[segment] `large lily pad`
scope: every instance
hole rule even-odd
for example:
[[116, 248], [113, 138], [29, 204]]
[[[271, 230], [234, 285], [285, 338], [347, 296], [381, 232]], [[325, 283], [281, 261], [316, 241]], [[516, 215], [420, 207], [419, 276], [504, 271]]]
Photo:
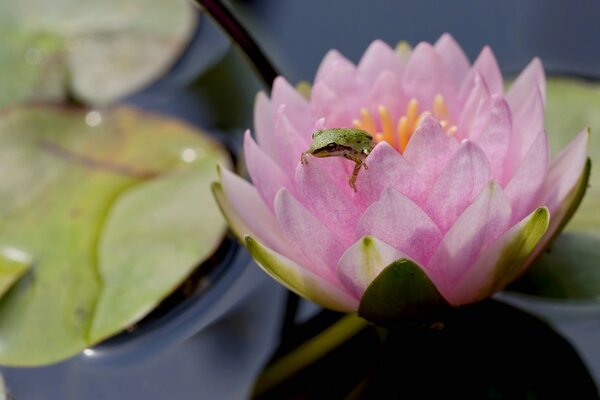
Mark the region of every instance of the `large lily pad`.
[[592, 170], [590, 175], [588, 189], [578, 209], [571, 220], [566, 226], [564, 233], [556, 239], [548, 251], [542, 255], [524, 278], [516, 284], [515, 289], [540, 296], [583, 300], [600, 299], [600, 223], [600, 174], [596, 169], [600, 164], [600, 141], [597, 136], [600, 132], [600, 84], [582, 80], [562, 78], [550, 78], [547, 85], [547, 99], [546, 126], [554, 155], [573, 139], [577, 133], [586, 127], [591, 127], [591, 134], [588, 153], [592, 164]]
[[127, 108], [117, 109], [104, 115], [47, 107], [23, 107], [6, 109], [0, 116], [0, 247], [23, 253], [31, 258], [31, 268], [0, 300], [0, 363], [11, 365], [38, 365], [66, 358], [101, 340], [122, 330], [144, 316], [185, 279], [192, 269], [212, 254], [222, 240], [226, 227], [210, 192], [210, 182], [215, 179], [215, 163], [228, 164], [228, 155], [223, 148], [197, 131], [178, 122]]
[[111, 0], [100, 2], [85, 0], [20, 0], [0, 2], [0, 88], [0, 106], [23, 100], [61, 100], [70, 94], [87, 103], [104, 104], [131, 93], [150, 83], [167, 70], [186, 45], [195, 25], [196, 15], [189, 1], [183, 0], [170, 1], [152, 0]]

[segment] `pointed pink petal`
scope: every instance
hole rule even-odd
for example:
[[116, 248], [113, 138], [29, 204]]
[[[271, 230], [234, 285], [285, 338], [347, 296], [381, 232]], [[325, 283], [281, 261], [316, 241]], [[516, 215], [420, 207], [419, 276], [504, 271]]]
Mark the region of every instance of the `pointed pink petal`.
[[308, 261], [307, 269], [335, 284], [339, 282], [336, 273], [337, 262], [351, 242], [345, 242], [326, 227], [309, 211], [297, 200], [293, 197], [287, 189], [282, 188], [275, 198], [275, 210], [277, 218], [289, 242], [301, 252]]
[[462, 214], [446, 234], [429, 262], [429, 270], [446, 275], [446, 284], [439, 288], [445, 298], [450, 288], [454, 286], [477, 259], [483, 249], [493, 242], [507, 229], [511, 212], [510, 205], [500, 186], [493, 182], [489, 182], [474, 202]]
[[518, 277], [527, 265], [527, 260], [533, 252], [548, 227], [549, 214], [547, 208], [539, 208], [507, 231], [485, 250], [481, 254], [478, 259], [472, 266], [444, 296], [451, 304], [457, 306], [482, 300], [501, 290]]
[[338, 274], [342, 282], [356, 297], [360, 299], [366, 289], [385, 267], [397, 260], [403, 258], [408, 258], [403, 253], [375, 237], [365, 236], [352, 245], [341, 257], [338, 264]]
[[540, 59], [536, 57], [529, 64], [520, 74], [507, 92], [506, 98], [512, 110], [519, 110], [524, 107], [532, 92], [539, 88], [544, 106], [546, 102], [546, 98], [545, 75], [542, 63]]
[[491, 172], [488, 158], [485, 154], [476, 144], [465, 140], [461, 145], [459, 149], [450, 160], [432, 187], [424, 208], [430, 217], [435, 221], [442, 232], [446, 232], [454, 222], [473, 201], [491, 179]]
[[456, 134], [457, 139], [472, 139], [479, 136], [482, 131], [491, 110], [491, 97], [484, 78], [480, 74], [476, 74], [474, 80], [474, 84], [461, 112], [458, 121], [458, 131]]
[[459, 143], [453, 137], [449, 137], [443, 130], [436, 119], [430, 116], [426, 116], [421, 122], [419, 126], [413, 134], [403, 154], [405, 159], [414, 167], [428, 187], [431, 186], [450, 158], [459, 147]]
[[344, 101], [337, 96], [324, 82], [318, 82], [313, 85], [311, 96], [311, 111], [314, 119], [325, 118], [325, 128], [342, 127], [348, 127], [352, 126], [352, 119], [346, 108]]
[[589, 136], [589, 132], [586, 128], [578, 134], [558, 155], [551, 163], [546, 178], [539, 196], [539, 204], [546, 205], [549, 209], [552, 217], [550, 221], [554, 220], [553, 214], [576, 184], [586, 163], [587, 155], [587, 147]]
[[358, 230], [358, 236], [372, 235], [401, 251], [421, 265], [426, 265], [427, 261], [441, 239], [441, 233], [435, 224], [420, 207], [407, 197], [393, 189], [389, 188], [382, 192], [380, 200], [372, 204], [365, 212], [359, 221]]
[[351, 295], [341, 284], [333, 284], [303, 267], [281, 254], [263, 245], [251, 236], [246, 236], [245, 243], [250, 253], [264, 271], [280, 283], [297, 294], [326, 308], [343, 312], [348, 312], [355, 311], [358, 307], [358, 300]]
[[419, 103], [419, 107], [423, 110], [431, 109], [434, 97], [439, 94], [443, 95], [450, 112], [453, 113], [452, 106], [454, 105], [455, 91], [446, 70], [444, 62], [431, 45], [422, 41], [413, 51], [409, 60], [404, 69], [403, 87], [408, 98], [416, 98]]
[[282, 77], [277, 77], [274, 82], [272, 92], [272, 97], [271, 101], [273, 110], [278, 110], [283, 105], [285, 105], [285, 112], [287, 118], [293, 127], [304, 137], [306, 142], [310, 143], [311, 129], [314, 122], [310, 117], [310, 109], [308, 100], [304, 97]]
[[370, 45], [363, 55], [357, 67], [358, 72], [365, 80], [369, 84], [373, 83], [383, 71], [388, 71], [394, 75], [397, 79], [401, 79], [403, 68], [402, 64], [395, 51], [384, 42], [380, 40], [375, 40]]
[[340, 98], [344, 100], [350, 108], [357, 108], [361, 105], [355, 103], [352, 99], [363, 93], [367, 87], [363, 79], [358, 74], [354, 64], [335, 50], [330, 50], [326, 55], [318, 69], [314, 83], [323, 83]]
[[470, 68], [470, 63], [462, 49], [451, 35], [445, 32], [434, 45], [435, 50], [442, 59], [455, 89], [458, 90], [462, 82], [465, 78]]
[[508, 152], [512, 134], [512, 118], [510, 109], [507, 103], [501, 95], [493, 95], [491, 99], [491, 109], [489, 115], [480, 135], [477, 139], [472, 139], [486, 154], [489, 158], [492, 172], [492, 178], [496, 181], [501, 182], [504, 172], [504, 164], [507, 152]]
[[504, 182], [508, 181], [513, 175], [527, 153], [536, 139], [539, 132], [544, 130], [544, 102], [540, 91], [536, 88], [530, 95], [524, 107], [518, 110], [514, 110], [513, 129], [513, 134], [508, 157], [507, 158], [505, 168]]
[[406, 97], [403, 91], [401, 79], [391, 72], [389, 71], [384, 71], [375, 80], [369, 94], [367, 102], [369, 106], [368, 108], [373, 115], [378, 115], [378, 106], [382, 105], [388, 108], [391, 119], [395, 122], [401, 115], [401, 108], [404, 107], [407, 101]]
[[222, 193], [215, 194], [220, 206], [230, 226], [238, 238], [242, 241], [245, 235], [252, 235], [266, 245], [282, 253], [298, 255], [286, 240], [282, 230], [274, 215], [266, 206], [260, 197], [256, 189], [249, 183], [226, 169], [220, 168], [220, 176]]
[[536, 202], [537, 195], [543, 184], [547, 174], [550, 155], [550, 151], [546, 133], [545, 131], [541, 131], [525, 157], [511, 180], [506, 186], [504, 190], [511, 204], [512, 210], [512, 221], [518, 221], [530, 213], [532, 209], [540, 204]]
[[484, 79], [488, 87], [490, 94], [503, 94], [503, 79], [496, 59], [490, 47], [486, 46], [483, 49], [464, 80], [459, 91], [459, 101], [464, 104], [475, 82], [475, 76], [479, 73]]
[[299, 164], [296, 173], [297, 191], [300, 198], [304, 199], [304, 204], [319, 220], [324, 225], [337, 235], [343, 238], [349, 242], [353, 242], [355, 238], [354, 232], [360, 217], [359, 212], [349, 195], [341, 191], [330, 177], [321, 167], [318, 159], [313, 158], [308, 160], [308, 164]]
[[281, 106], [277, 113], [275, 127], [275, 142], [277, 147], [277, 151], [274, 155], [282, 169], [291, 180], [295, 175], [296, 168], [300, 160], [301, 154], [309, 148], [309, 144], [305, 143], [300, 134], [288, 120], [285, 106]]
[[357, 191], [355, 196], [358, 203], [365, 208], [379, 199], [382, 191], [389, 187], [394, 189], [416, 202], [419, 203], [423, 201], [425, 197], [427, 187], [413, 166], [405, 160], [403, 156], [386, 142], [380, 142], [369, 155], [365, 161], [368, 167], [366, 170], [361, 170], [357, 179]]
[[264, 92], [259, 92], [256, 97], [254, 105], [254, 124], [257, 140], [262, 149], [268, 154], [272, 155], [276, 154], [276, 147], [274, 135], [275, 125], [275, 120], [273, 111], [270, 100]]
[[271, 211], [274, 212], [274, 201], [276, 193], [283, 187], [293, 188], [292, 182], [277, 163], [257, 145], [251, 136], [249, 131], [246, 131], [244, 138], [244, 153], [249, 174], [253, 183], [264, 202]]

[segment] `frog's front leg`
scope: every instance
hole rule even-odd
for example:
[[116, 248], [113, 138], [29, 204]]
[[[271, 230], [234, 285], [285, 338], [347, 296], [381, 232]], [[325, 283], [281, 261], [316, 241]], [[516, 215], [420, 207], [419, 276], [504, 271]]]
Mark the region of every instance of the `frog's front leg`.
[[306, 151], [301, 154], [301, 164], [305, 165], [308, 164], [307, 156], [310, 154], [310, 151]]
[[366, 170], [366, 164], [361, 160], [358, 161], [355, 161], [356, 163], [352, 174], [349, 179], [349, 184], [351, 188], [352, 188], [354, 192], [357, 192], [356, 186], [356, 182], [358, 174], [362, 166], [364, 166]]

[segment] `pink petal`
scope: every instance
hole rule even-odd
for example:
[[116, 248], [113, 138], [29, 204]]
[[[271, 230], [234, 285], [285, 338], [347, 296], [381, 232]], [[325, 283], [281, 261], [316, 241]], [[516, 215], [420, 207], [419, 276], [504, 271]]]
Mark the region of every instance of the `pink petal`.
[[346, 108], [344, 101], [337, 96], [324, 82], [318, 82], [313, 85], [311, 96], [311, 112], [315, 120], [321, 118], [325, 118], [325, 128], [342, 127], [348, 127], [352, 126], [352, 119]]
[[266, 206], [260, 197], [256, 189], [248, 182], [224, 168], [220, 168], [220, 175], [223, 192], [225, 199], [232, 208], [228, 209], [227, 205], [220, 204], [226, 217], [237, 237], [241, 239], [246, 235], [252, 235], [266, 245], [279, 252], [287, 254], [298, 260], [301, 259], [286, 240], [282, 230], [274, 215]]
[[476, 199], [457, 220], [446, 234], [429, 262], [429, 269], [435, 273], [445, 274], [447, 283], [439, 288], [445, 298], [451, 287], [455, 285], [478, 258], [482, 250], [495, 240], [507, 229], [511, 213], [510, 205], [500, 186], [493, 182], [489, 182]]
[[426, 116], [421, 122], [419, 126], [413, 134], [403, 154], [405, 159], [414, 167], [428, 187], [430, 187], [444, 167], [449, 159], [459, 147], [459, 143], [453, 138], [448, 136], [443, 130], [436, 119], [430, 116]]
[[355, 65], [335, 50], [331, 50], [326, 55], [318, 69], [314, 83], [323, 83], [340, 98], [345, 102], [350, 109], [357, 108], [361, 106], [360, 102], [365, 100], [360, 98], [360, 94], [364, 93], [367, 87], [364, 81], [358, 74]]
[[301, 296], [326, 308], [343, 312], [348, 312], [355, 311], [358, 307], [358, 300], [351, 295], [342, 285], [332, 283], [315, 274], [287, 257], [265, 246], [251, 236], [245, 236], [245, 243], [250, 253], [264, 271], [287, 288]]
[[273, 110], [279, 110], [282, 105], [285, 105], [285, 110], [286, 116], [292, 126], [304, 137], [308, 144], [310, 140], [311, 129], [314, 122], [309, 118], [310, 112], [309, 102], [292, 86], [282, 77], [277, 77], [274, 82], [272, 92], [272, 97], [271, 101]]
[[287, 189], [282, 188], [275, 198], [275, 210], [277, 218], [289, 242], [302, 253], [308, 261], [306, 268], [333, 283], [339, 283], [336, 271], [338, 260], [351, 242], [344, 243], [343, 240], [322, 224], [318, 219], [290, 194]]
[[420, 176], [412, 165], [405, 160], [403, 156], [386, 142], [380, 142], [369, 155], [365, 161], [369, 168], [360, 172], [357, 179], [357, 191], [355, 196], [358, 203], [365, 208], [380, 198], [380, 194], [388, 187], [392, 188], [396, 190], [417, 203], [424, 201], [426, 193], [426, 186]]
[[490, 161], [493, 179], [499, 182], [502, 180], [504, 172], [504, 164], [507, 152], [508, 152], [512, 134], [512, 121], [510, 109], [507, 103], [501, 95], [493, 95], [491, 99], [491, 109], [489, 115], [480, 135], [477, 139], [472, 139], [486, 154]]
[[355, 240], [354, 234], [360, 215], [358, 210], [348, 195], [340, 190], [334, 182], [329, 176], [320, 166], [319, 160], [313, 158], [306, 164], [299, 164], [296, 172], [297, 190], [300, 198], [304, 200], [304, 204], [319, 220], [324, 225], [337, 235], [350, 242]]
[[475, 83], [475, 78], [477, 74], [480, 74], [484, 79], [491, 94], [503, 94], [503, 79], [495, 57], [490, 47], [485, 46], [465, 78], [459, 91], [459, 101], [464, 104]]
[[274, 213], [274, 200], [277, 193], [282, 187], [293, 188], [292, 182], [277, 163], [258, 146], [251, 136], [249, 131], [246, 131], [244, 138], [244, 153], [249, 174], [262, 199], [269, 209]]
[[488, 158], [482, 150], [475, 144], [466, 140], [461, 145], [459, 149], [450, 160], [432, 187], [424, 208], [436, 223], [442, 232], [446, 232], [454, 222], [473, 201], [491, 179], [491, 172]]
[[507, 92], [506, 98], [512, 110], [519, 110], [523, 108], [532, 92], [539, 88], [544, 106], [546, 102], [546, 96], [545, 75], [542, 63], [540, 59], [536, 57], [529, 64], [520, 74]]
[[518, 221], [530, 213], [534, 207], [540, 205], [535, 200], [543, 184], [547, 174], [550, 155], [550, 151], [546, 133], [545, 131], [541, 131], [525, 157], [511, 180], [506, 186], [504, 190], [511, 204], [512, 210], [512, 221]]
[[503, 288], [521, 275], [529, 257], [535, 249], [548, 226], [549, 213], [544, 207], [536, 210], [503, 234], [480, 255], [478, 259], [449, 291], [444, 297], [452, 304], [456, 306], [470, 303], [485, 299]]
[[567, 145], [551, 163], [545, 180], [538, 198], [538, 203], [548, 207], [552, 216], [551, 220], [551, 224], [556, 221], [553, 214], [562, 203], [579, 179], [586, 162], [587, 156], [587, 148], [589, 133], [587, 129], [579, 133], [577, 137]]
[[276, 147], [274, 134], [275, 126], [275, 120], [273, 111], [270, 100], [264, 92], [259, 92], [256, 97], [254, 105], [254, 124], [257, 140], [261, 147], [268, 154], [272, 155], [276, 154]]
[[443, 95], [451, 114], [455, 111], [451, 109], [454, 103], [455, 91], [451, 81], [447, 74], [446, 67], [442, 59], [430, 44], [422, 42], [414, 49], [408, 62], [405, 66], [403, 84], [405, 92], [408, 98], [416, 98], [419, 103], [419, 107], [423, 110], [431, 109], [434, 97], [439, 94]]
[[362, 56], [357, 68], [358, 72], [365, 80], [369, 84], [373, 83], [383, 71], [388, 71], [393, 74], [396, 78], [400, 79], [402, 75], [403, 67], [401, 62], [395, 51], [384, 42], [380, 40], [374, 40]]
[[309, 144], [304, 141], [300, 134], [288, 120], [285, 106], [281, 106], [277, 113], [275, 128], [275, 141], [277, 148], [275, 155], [279, 164], [285, 173], [292, 179], [295, 175], [296, 168], [301, 159], [301, 154], [309, 148]]
[[400, 118], [401, 110], [406, 104], [407, 100], [403, 91], [401, 79], [391, 72], [389, 71], [384, 71], [375, 80], [368, 96], [367, 104], [369, 105], [368, 109], [371, 111], [372, 115], [378, 115], [378, 106], [382, 105], [388, 108], [391, 119], [395, 121]]
[[435, 50], [442, 59], [455, 89], [458, 90], [462, 82], [465, 78], [470, 68], [470, 63], [462, 49], [450, 34], [444, 33], [434, 45]]
[[471, 139], [479, 136], [482, 131], [491, 110], [491, 97], [484, 78], [480, 74], [476, 74], [474, 80], [474, 84], [461, 112], [458, 121], [458, 131], [456, 134], [457, 139]]
[[386, 266], [399, 259], [404, 258], [408, 258], [403, 253], [375, 237], [365, 236], [352, 245], [341, 257], [338, 264], [338, 273], [342, 282], [357, 298], [361, 298], [365, 290]]
[[539, 132], [544, 130], [544, 102], [540, 91], [536, 89], [530, 95], [527, 102], [524, 107], [513, 112], [513, 135], [508, 157], [507, 157], [504, 181], [508, 181], [512, 176], [536, 139]]
[[372, 235], [401, 251], [420, 264], [424, 266], [441, 238], [441, 233], [436, 225], [420, 207], [407, 197], [393, 189], [389, 188], [382, 192], [380, 200], [374, 203], [368, 208], [360, 219], [357, 231], [358, 236]]

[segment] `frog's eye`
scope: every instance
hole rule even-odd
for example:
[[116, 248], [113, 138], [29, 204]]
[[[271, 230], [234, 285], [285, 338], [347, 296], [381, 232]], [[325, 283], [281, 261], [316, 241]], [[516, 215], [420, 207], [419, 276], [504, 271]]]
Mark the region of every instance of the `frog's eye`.
[[326, 146], [326, 150], [329, 152], [332, 152], [336, 150], [337, 148], [337, 144], [335, 143], [330, 143]]

